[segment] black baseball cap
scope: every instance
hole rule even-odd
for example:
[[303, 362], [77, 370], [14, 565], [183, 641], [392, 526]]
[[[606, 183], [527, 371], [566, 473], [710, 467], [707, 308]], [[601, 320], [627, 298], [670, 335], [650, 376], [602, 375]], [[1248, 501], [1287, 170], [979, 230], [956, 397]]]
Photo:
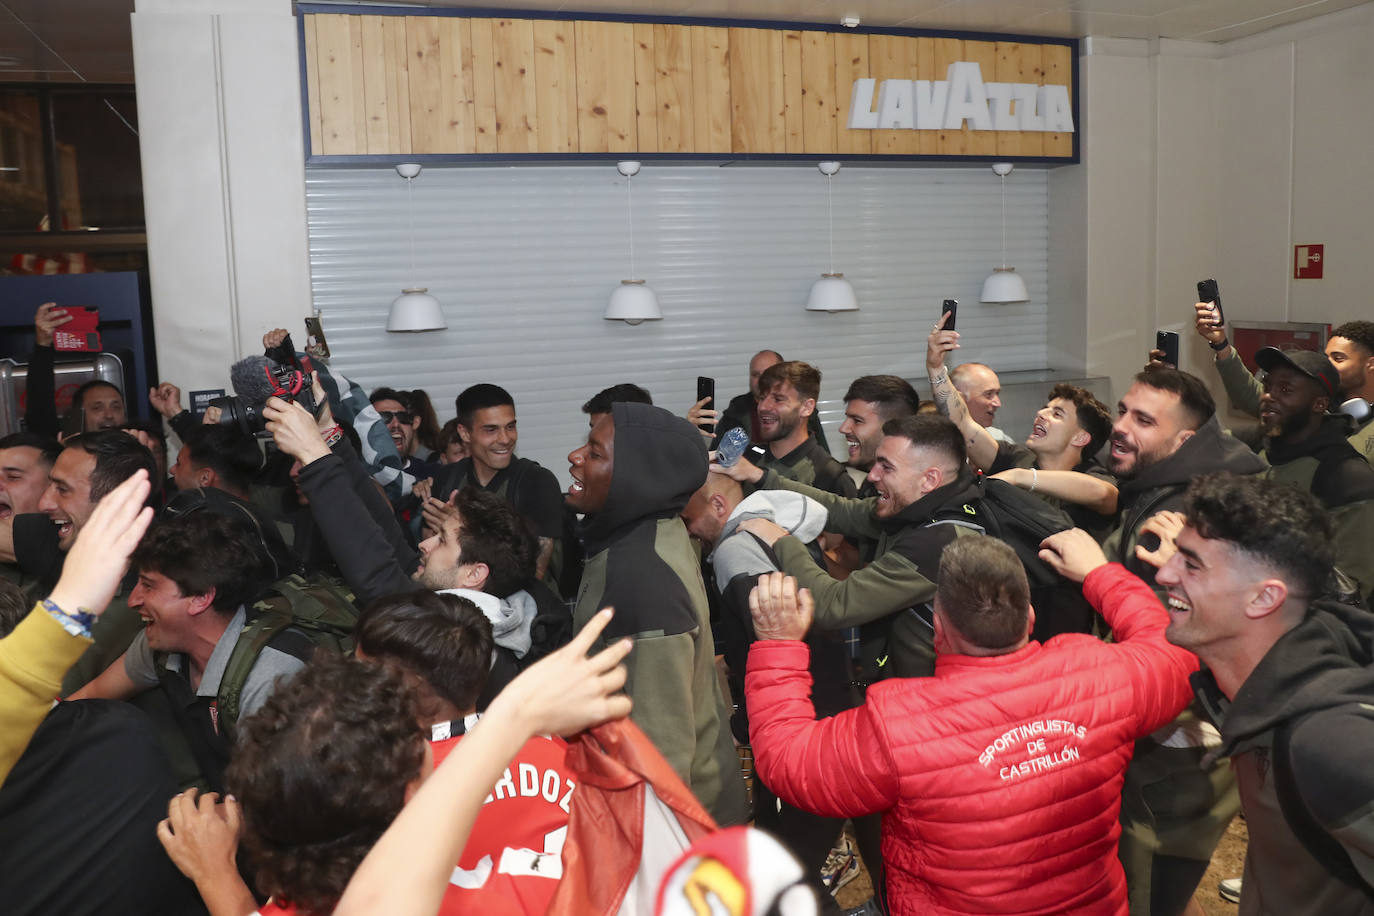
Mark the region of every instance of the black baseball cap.
[[1339, 372], [1323, 353], [1309, 350], [1294, 350], [1282, 351], [1274, 347], [1264, 347], [1256, 352], [1256, 363], [1267, 372], [1271, 372], [1278, 368], [1286, 366], [1317, 381], [1333, 401], [1337, 397], [1339, 390]]

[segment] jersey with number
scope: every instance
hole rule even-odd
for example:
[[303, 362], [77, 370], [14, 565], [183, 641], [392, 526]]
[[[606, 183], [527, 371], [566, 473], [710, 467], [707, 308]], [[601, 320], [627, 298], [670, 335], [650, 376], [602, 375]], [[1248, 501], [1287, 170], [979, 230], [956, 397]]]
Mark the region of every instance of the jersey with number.
[[[565, 761], [567, 746], [560, 738], [538, 737], [530, 739], [513, 759], [484, 802], [454, 872], [440, 911], [441, 916], [481, 913], [485, 916], [522, 916], [545, 913], [562, 874], [561, 856], [575, 783]], [[448, 736], [441, 725], [434, 728], [432, 745], [436, 768], [461, 740], [462, 734]], [[470, 716], [463, 725], [470, 728], [478, 719]]]

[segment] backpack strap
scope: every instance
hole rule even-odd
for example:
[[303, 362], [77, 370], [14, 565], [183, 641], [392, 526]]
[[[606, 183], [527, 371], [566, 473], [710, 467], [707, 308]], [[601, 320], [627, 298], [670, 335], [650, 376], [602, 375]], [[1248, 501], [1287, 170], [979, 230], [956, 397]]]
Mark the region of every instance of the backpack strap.
[[232, 744], [241, 706], [241, 696], [243, 688], [261, 652], [277, 635], [292, 625], [290, 616], [265, 612], [249, 619], [235, 644], [222, 676], [217, 696], [220, 730]]
[[1344, 847], [1322, 827], [1301, 797], [1291, 757], [1291, 738], [1293, 729], [1299, 720], [1289, 719], [1275, 729], [1270, 764], [1276, 794], [1282, 813], [1290, 828], [1308, 853], [1334, 877], [1349, 886], [1363, 892], [1368, 899], [1374, 902], [1374, 890], [1361, 876]]

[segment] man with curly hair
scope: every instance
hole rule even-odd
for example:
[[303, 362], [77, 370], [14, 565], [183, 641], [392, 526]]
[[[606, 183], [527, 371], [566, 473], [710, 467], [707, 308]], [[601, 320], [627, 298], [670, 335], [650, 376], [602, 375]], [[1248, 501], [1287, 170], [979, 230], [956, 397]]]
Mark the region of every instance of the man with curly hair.
[[263, 915], [329, 916], [355, 870], [416, 789], [433, 769], [433, 759], [419, 723], [415, 694], [400, 671], [375, 662], [321, 656], [299, 674], [290, 690], [277, 693], [244, 725], [239, 748], [228, 774], [228, 784], [242, 811], [244, 847], [252, 865], [258, 890], [271, 895], [274, 901], [260, 910]]
[[1220, 728], [1220, 746], [1213, 754], [1231, 757], [1249, 830], [1240, 907], [1241, 914], [1374, 913], [1374, 817], [1367, 802], [1374, 794], [1374, 779], [1367, 762], [1374, 746], [1374, 669], [1370, 668], [1374, 621], [1368, 612], [1322, 597], [1330, 582], [1333, 562], [1332, 521], [1311, 495], [1273, 480], [1220, 474], [1199, 478], [1189, 489], [1184, 507], [1187, 523], [1175, 541], [1177, 551], [1159, 571], [1155, 580], [1166, 589], [1170, 621], [1165, 638], [1196, 653], [1207, 666], [1194, 679], [1199, 700]]

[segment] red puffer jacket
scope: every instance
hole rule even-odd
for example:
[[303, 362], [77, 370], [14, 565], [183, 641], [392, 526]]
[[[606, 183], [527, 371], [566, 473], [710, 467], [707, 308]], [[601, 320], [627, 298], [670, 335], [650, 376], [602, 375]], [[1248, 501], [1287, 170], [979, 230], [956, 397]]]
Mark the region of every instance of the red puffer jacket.
[[932, 678], [887, 680], [869, 689], [865, 706], [817, 722], [809, 701], [806, 644], [791, 641], [757, 642], [750, 652], [746, 685], [756, 766], [764, 782], [790, 804], [827, 816], [850, 816], [884, 811], [882, 847], [893, 914], [1127, 914], [1124, 876], [1116, 854], [1121, 786], [1135, 740], [1170, 721], [1189, 701], [1188, 675], [1198, 666], [1195, 656], [1164, 641], [1167, 614], [1149, 587], [1116, 564], [1096, 569], [1084, 582], [1084, 594], [1113, 627], [1117, 642], [1108, 645], [1086, 635], [1064, 635], [999, 656], [940, 655]]

